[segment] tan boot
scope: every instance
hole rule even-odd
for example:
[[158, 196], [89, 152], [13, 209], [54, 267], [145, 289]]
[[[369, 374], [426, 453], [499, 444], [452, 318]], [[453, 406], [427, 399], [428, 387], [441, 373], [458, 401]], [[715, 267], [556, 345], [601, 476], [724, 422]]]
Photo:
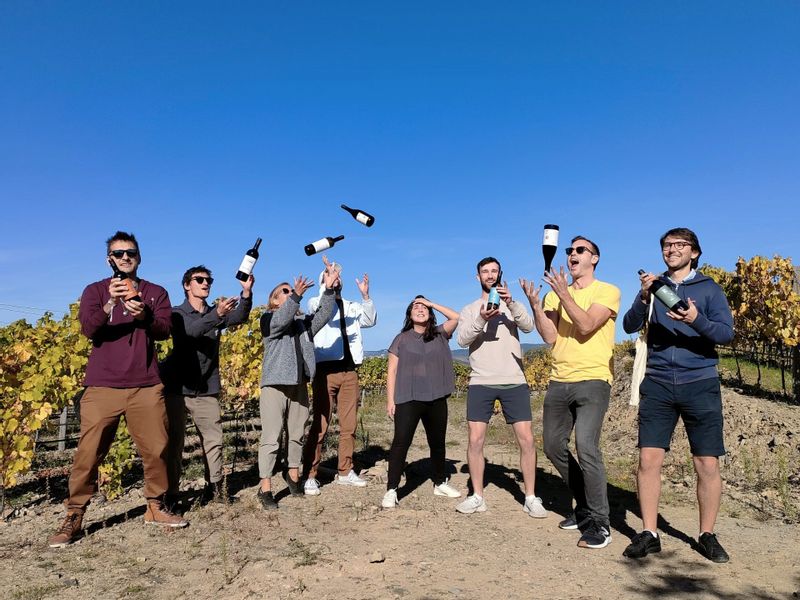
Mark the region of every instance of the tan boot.
[[144, 516], [144, 520], [146, 524], [158, 525], [167, 527], [178, 528], [186, 527], [189, 523], [181, 517], [173, 513], [166, 508], [160, 500], [150, 500], [147, 504], [147, 508]]
[[56, 532], [48, 538], [48, 545], [52, 548], [61, 548], [70, 544], [80, 537], [82, 533], [82, 523], [83, 513], [74, 512], [68, 513], [64, 520]]

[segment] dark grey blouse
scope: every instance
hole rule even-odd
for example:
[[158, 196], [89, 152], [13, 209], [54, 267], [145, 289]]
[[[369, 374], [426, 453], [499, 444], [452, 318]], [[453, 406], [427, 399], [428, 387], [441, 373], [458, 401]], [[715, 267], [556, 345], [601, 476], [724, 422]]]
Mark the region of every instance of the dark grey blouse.
[[412, 329], [401, 333], [395, 337], [387, 352], [398, 357], [398, 365], [395, 386], [394, 403], [401, 404], [412, 400], [428, 402], [453, 394], [455, 383], [452, 356], [448, 343], [450, 338], [441, 325], [437, 327], [437, 334], [430, 342], [424, 342], [421, 334], [417, 333]]

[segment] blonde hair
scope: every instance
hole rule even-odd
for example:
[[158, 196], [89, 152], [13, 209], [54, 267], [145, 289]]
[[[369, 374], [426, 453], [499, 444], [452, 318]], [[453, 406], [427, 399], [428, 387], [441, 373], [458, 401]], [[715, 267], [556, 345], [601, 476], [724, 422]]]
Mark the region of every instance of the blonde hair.
[[287, 282], [282, 282], [275, 286], [269, 295], [267, 310], [274, 310], [279, 307], [275, 302], [276, 295], [279, 290], [284, 287], [289, 287], [291, 290], [291, 285]]

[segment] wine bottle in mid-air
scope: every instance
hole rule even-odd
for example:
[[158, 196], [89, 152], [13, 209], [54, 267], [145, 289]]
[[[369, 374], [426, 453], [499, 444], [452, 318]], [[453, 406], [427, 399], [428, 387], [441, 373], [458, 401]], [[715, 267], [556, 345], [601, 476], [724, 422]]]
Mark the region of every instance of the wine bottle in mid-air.
[[343, 204], [342, 203], [341, 208], [345, 210], [352, 215], [355, 220], [359, 222], [368, 227], [370, 227], [375, 223], [375, 218], [371, 215], [359, 209], [351, 208]]
[[241, 281], [246, 281], [249, 277], [259, 257], [259, 247], [262, 241], [263, 240], [259, 237], [252, 248], [247, 251], [240, 265], [236, 274], [236, 278]]
[[557, 250], [559, 233], [559, 226], [554, 224], [545, 224], [544, 229], [542, 248], [545, 266], [544, 271], [546, 273], [550, 272], [553, 258], [554, 258]]
[[336, 237], [332, 237], [328, 236], [307, 245], [303, 248], [305, 252], [309, 257], [317, 253], [328, 249], [334, 246], [336, 242], [343, 240], [345, 236], [341, 235]]

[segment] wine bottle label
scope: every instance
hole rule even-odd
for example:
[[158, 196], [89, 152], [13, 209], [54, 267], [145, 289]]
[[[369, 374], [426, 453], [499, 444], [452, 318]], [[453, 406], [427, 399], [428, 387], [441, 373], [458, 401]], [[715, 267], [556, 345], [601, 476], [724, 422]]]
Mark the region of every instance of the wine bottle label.
[[367, 225], [369, 221], [369, 217], [365, 214], [361, 212], [359, 212], [355, 217], [357, 221], [365, 225]]
[[135, 286], [133, 281], [129, 278], [123, 280], [128, 288], [128, 291], [124, 297], [124, 300], [129, 300], [137, 296], [138, 292]]
[[331, 247], [331, 245], [328, 240], [323, 238], [323, 239], [317, 241], [312, 244], [313, 247], [316, 253], [327, 249]]
[[243, 259], [239, 267], [238, 271], [247, 274], [245, 275], [250, 275], [255, 264], [257, 260], [253, 257], [246, 255]]
[[543, 245], [557, 246], [558, 244], [559, 231], [554, 229], [545, 229], [543, 237]]
[[656, 297], [664, 303], [667, 307], [671, 309], [682, 300], [668, 285], [662, 285], [655, 293]]
[[487, 303], [494, 304], [499, 304], [500, 298], [496, 288], [492, 287], [490, 290], [488, 297]]

